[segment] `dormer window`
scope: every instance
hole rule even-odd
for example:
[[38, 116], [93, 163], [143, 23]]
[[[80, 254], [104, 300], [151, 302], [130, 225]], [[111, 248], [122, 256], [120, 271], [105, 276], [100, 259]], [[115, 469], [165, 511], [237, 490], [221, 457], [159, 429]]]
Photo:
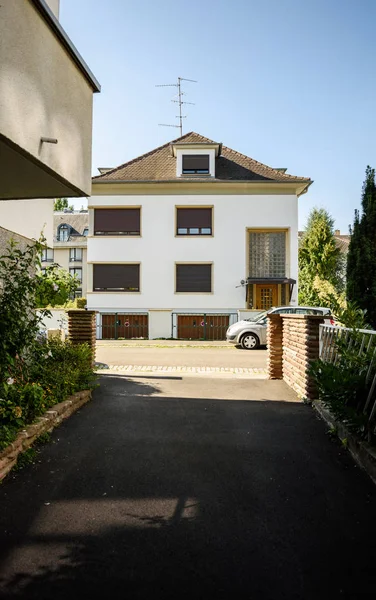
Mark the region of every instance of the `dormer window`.
[[182, 159], [182, 174], [192, 174], [196, 175], [203, 174], [210, 174], [209, 165], [209, 155], [203, 154], [183, 154]]
[[67, 241], [69, 240], [70, 232], [70, 226], [66, 224], [63, 224], [58, 227], [58, 241]]

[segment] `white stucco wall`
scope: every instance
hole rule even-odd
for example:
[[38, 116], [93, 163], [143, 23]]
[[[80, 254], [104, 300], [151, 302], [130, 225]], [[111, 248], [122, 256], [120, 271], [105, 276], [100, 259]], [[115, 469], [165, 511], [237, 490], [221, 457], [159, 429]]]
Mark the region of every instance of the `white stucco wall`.
[[168, 337], [171, 335], [167, 333], [171, 331], [172, 326], [171, 319], [171, 310], [153, 310], [149, 312], [148, 322], [149, 328], [149, 339], [155, 339], [163, 337]]
[[[88, 308], [103, 311], [132, 311], [165, 308], [187, 312], [203, 311], [222, 312], [234, 311], [246, 308], [245, 287], [237, 287], [242, 279], [247, 278], [247, 230], [255, 228], [282, 228], [288, 230], [286, 276], [297, 279], [298, 212], [296, 195], [184, 195], [130, 196], [92, 196], [90, 206], [142, 206], [142, 237], [88, 237], [88, 263], [107, 262], [141, 262], [140, 282], [141, 293], [91, 293], [92, 286], [92, 265], [88, 264]], [[175, 205], [193, 206], [198, 205], [213, 206], [214, 237], [175, 237]], [[175, 262], [213, 262], [212, 294], [175, 294]], [[296, 304], [298, 287], [295, 285], [291, 303]], [[90, 210], [91, 228], [92, 233], [93, 210]]]
[[51, 316], [47, 316], [43, 318], [42, 325], [42, 329], [63, 329], [68, 333], [68, 316], [66, 310], [54, 309], [50, 309]]
[[[93, 89], [73, 60], [31, 1], [21, 0], [3, 0], [1, 4], [0, 37], [2, 48], [0, 67], [0, 131], [9, 141], [24, 150], [83, 193], [80, 195], [89, 195], [91, 188], [91, 158]], [[58, 144], [41, 143], [41, 137], [57, 138]], [[52, 7], [55, 11], [57, 2], [52, 2]]]
[[47, 244], [52, 247], [53, 239], [53, 209], [54, 199], [44, 198], [43, 199], [23, 200], [14, 200], [0, 201], [0, 226], [4, 227], [31, 239], [39, 239], [42, 231], [47, 241]]

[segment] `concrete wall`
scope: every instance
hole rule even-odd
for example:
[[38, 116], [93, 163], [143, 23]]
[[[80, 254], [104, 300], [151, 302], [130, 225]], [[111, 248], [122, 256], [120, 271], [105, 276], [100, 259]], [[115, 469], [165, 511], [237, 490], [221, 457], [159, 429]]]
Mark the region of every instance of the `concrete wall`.
[[56, 17], [58, 19], [59, 19], [60, 5], [60, 0], [46, 0], [46, 2]]
[[172, 328], [171, 315], [171, 311], [167, 309], [168, 310], [161, 310], [149, 311], [149, 339], [155, 339], [165, 337], [170, 337]]
[[[247, 229], [252, 228], [282, 228], [288, 230], [286, 276], [298, 279], [297, 247], [298, 215], [296, 195], [194, 195], [138, 196], [92, 196], [90, 206], [142, 206], [141, 215], [142, 222], [141, 237], [88, 237], [88, 308], [108, 311], [115, 310], [120, 312], [167, 308], [184, 312], [204, 310], [214, 312], [228, 312], [246, 308], [245, 287], [236, 287], [247, 276], [248, 262], [248, 241]], [[140, 279], [141, 293], [92, 293], [92, 262], [134, 262], [141, 263]], [[184, 238], [175, 236], [175, 205], [192, 206], [196, 205], [213, 206], [214, 237], [194, 237]], [[175, 294], [175, 262], [213, 262], [213, 294]], [[293, 287], [292, 305], [297, 303], [297, 286]], [[90, 210], [90, 232], [93, 232], [93, 210]]]
[[39, 239], [42, 230], [49, 246], [52, 246], [53, 240], [53, 199], [45, 199], [0, 201], [0, 225], [17, 233], [31, 239]]
[[55, 309], [51, 309], [51, 317], [46, 317], [43, 319], [42, 326], [43, 329], [63, 329], [68, 333], [68, 318], [66, 310]]
[[[0, 132], [13, 143], [22, 148], [88, 196], [91, 190], [92, 95], [94, 90], [50, 28], [31, 2], [20, 0], [3, 0], [1, 4], [0, 37], [3, 50], [0, 65]], [[58, 144], [41, 143], [41, 137], [58, 138]]]

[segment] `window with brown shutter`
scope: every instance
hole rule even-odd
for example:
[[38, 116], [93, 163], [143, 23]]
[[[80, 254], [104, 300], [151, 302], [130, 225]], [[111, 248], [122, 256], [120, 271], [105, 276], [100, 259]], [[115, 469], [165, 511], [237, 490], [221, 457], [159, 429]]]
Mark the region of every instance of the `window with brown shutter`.
[[128, 292], [140, 292], [140, 264], [93, 264], [93, 291]]
[[140, 208], [124, 208], [120, 209], [94, 209], [94, 235], [140, 235]]
[[182, 170], [183, 174], [209, 174], [209, 155], [197, 155], [190, 154], [182, 156]]
[[176, 292], [185, 293], [210, 293], [212, 290], [212, 264], [176, 264]]
[[207, 208], [194, 207], [190, 208], [177, 208], [177, 235], [212, 235], [212, 208]]

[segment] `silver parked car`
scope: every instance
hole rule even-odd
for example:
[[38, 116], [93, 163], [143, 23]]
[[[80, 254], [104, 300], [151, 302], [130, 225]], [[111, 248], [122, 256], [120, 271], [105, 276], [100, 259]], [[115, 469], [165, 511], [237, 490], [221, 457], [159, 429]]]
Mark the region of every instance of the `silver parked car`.
[[234, 344], [239, 345], [244, 349], [254, 349], [267, 343], [267, 314], [271, 313], [284, 314], [303, 314], [322, 315], [325, 319], [325, 323], [333, 325], [334, 321], [329, 308], [318, 307], [288, 306], [279, 307], [273, 308], [268, 311], [258, 313], [247, 319], [239, 321], [229, 327], [226, 334], [227, 341]]

